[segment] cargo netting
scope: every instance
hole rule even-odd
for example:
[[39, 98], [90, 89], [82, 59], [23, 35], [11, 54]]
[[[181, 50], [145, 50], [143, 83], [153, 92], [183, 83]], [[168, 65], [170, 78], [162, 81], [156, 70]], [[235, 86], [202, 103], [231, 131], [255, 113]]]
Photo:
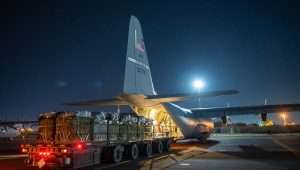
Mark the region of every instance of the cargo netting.
[[90, 140], [91, 122], [91, 114], [84, 113], [78, 112], [77, 113], [71, 112], [62, 112], [57, 115], [56, 122], [56, 132], [55, 139], [56, 143], [61, 144], [67, 144], [71, 143], [75, 141], [83, 141], [85, 142]]
[[50, 112], [48, 113], [44, 113], [40, 115], [39, 124], [38, 132], [39, 134], [38, 139], [38, 143], [45, 143], [49, 144], [53, 142], [54, 140], [55, 132], [54, 134], [55, 124], [55, 114], [54, 112]]

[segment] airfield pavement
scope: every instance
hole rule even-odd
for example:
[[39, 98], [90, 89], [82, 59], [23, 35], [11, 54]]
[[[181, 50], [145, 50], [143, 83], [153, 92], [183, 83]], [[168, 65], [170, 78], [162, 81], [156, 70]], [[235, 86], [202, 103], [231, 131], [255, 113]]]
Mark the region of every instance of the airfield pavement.
[[[205, 144], [199, 144], [197, 140], [190, 140], [180, 141], [179, 143], [173, 144], [171, 153], [153, 156], [152, 158], [145, 158], [134, 161], [127, 161], [117, 164], [112, 164], [102, 165], [98, 167], [91, 167], [86, 169], [98, 170], [102, 169], [111, 170], [131, 170], [135, 169], [146, 170], [157, 170], [161, 169], [170, 170], [188, 169], [203, 170], [251, 170], [269, 170], [300, 169], [300, 134], [276, 134], [272, 135], [268, 134], [235, 134], [231, 135], [213, 134]], [[2, 155], [0, 157], [0, 170], [27, 170], [23, 163], [24, 155]]]

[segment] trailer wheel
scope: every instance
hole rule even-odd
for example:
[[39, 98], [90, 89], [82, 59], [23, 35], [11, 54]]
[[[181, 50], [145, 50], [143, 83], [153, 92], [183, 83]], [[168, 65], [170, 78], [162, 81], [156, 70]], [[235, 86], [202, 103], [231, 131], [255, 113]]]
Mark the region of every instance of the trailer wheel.
[[137, 144], [135, 142], [133, 145], [132, 143], [131, 150], [131, 158], [134, 160], [138, 158], [139, 156], [139, 149]]
[[171, 147], [172, 141], [173, 140], [169, 139], [165, 142], [165, 149], [168, 153], [169, 152]]
[[145, 146], [145, 154], [148, 158], [149, 157], [152, 155], [152, 144], [150, 143], [146, 143]]
[[113, 161], [116, 163], [118, 163], [122, 161], [123, 155], [124, 147], [120, 145], [118, 145], [114, 148], [113, 153]]
[[163, 151], [163, 144], [161, 140], [159, 142], [158, 140], [157, 147], [157, 151], [158, 153], [162, 153]]

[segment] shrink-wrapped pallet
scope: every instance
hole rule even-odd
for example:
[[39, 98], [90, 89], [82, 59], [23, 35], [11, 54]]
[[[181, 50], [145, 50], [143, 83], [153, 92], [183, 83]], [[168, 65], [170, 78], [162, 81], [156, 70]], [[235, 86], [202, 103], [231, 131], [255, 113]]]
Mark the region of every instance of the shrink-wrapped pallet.
[[56, 124], [56, 128], [55, 139], [56, 143], [61, 144], [68, 144], [72, 143], [76, 141], [82, 141], [86, 142], [90, 140], [91, 126], [92, 119], [91, 114], [90, 112], [59, 112], [61, 113], [57, 113]]
[[44, 113], [40, 114], [39, 120], [39, 124], [38, 133], [39, 134], [38, 139], [38, 143], [45, 143], [49, 144], [53, 143], [55, 135], [54, 128], [55, 130], [55, 121], [56, 117], [55, 112], [46, 112], [48, 113]]
[[119, 128], [119, 118], [117, 113], [111, 113], [109, 112], [107, 113], [102, 112], [100, 113], [95, 114], [94, 119], [94, 141], [99, 141], [101, 142], [110, 140], [112, 142], [116, 141], [116, 143], [119, 139], [119, 133], [120, 135]]

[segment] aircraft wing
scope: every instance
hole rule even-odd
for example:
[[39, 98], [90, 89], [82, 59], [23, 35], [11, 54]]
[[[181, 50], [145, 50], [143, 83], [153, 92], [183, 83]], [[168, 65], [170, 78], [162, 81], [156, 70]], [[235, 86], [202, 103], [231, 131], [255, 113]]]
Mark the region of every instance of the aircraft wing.
[[87, 101], [76, 102], [64, 103], [64, 105], [73, 106], [115, 106], [120, 105], [118, 106], [125, 105], [131, 105], [133, 104], [130, 98], [133, 96], [137, 97], [139, 101], [140, 102], [144, 103], [144, 106], [153, 106], [161, 103], [172, 102], [180, 101], [192, 98], [201, 97], [211, 97], [225, 95], [231, 95], [239, 93], [239, 91], [235, 90], [224, 90], [222, 91], [216, 91], [197, 93], [183, 93], [171, 95], [153, 95], [147, 96], [136, 94], [128, 94], [124, 94], [116, 98], [108, 99], [93, 100]]
[[252, 114], [271, 113], [290, 112], [295, 112], [300, 111], [300, 104], [276, 104], [274, 105], [265, 105], [247, 106], [229, 107], [209, 108], [194, 108], [190, 109], [192, 112], [194, 117], [205, 118], [210, 118], [233, 115], [243, 115]]
[[0, 121], [0, 126], [12, 126], [16, 124], [25, 124], [38, 123], [38, 121]]
[[153, 102], [163, 103], [170, 102], [174, 102], [181, 101], [193, 98], [194, 98], [213, 97], [225, 95], [232, 95], [237, 94], [240, 92], [236, 90], [222, 90], [218, 91], [214, 91], [197, 93], [182, 93], [170, 95], [157, 95], [147, 96], [145, 99], [151, 100]]
[[113, 98], [111, 99], [107, 99], [93, 100], [77, 102], [64, 103], [64, 105], [73, 106], [110, 106], [123, 105], [127, 105], [129, 104], [125, 101], [117, 98]]

